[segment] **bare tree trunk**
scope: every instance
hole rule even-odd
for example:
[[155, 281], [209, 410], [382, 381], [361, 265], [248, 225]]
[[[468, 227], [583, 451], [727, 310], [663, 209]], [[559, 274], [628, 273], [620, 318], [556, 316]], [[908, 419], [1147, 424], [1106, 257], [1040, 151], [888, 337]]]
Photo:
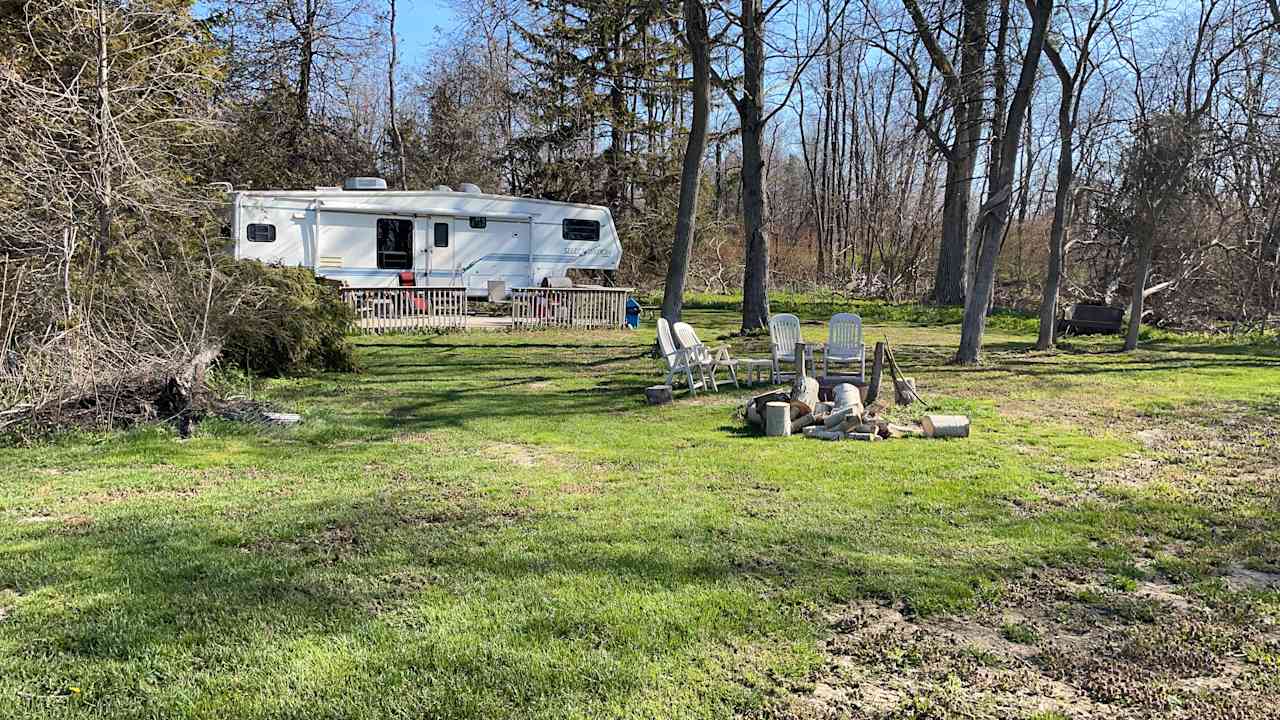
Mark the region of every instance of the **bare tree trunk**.
[[769, 251], [765, 224], [767, 199], [765, 192], [765, 166], [762, 143], [763, 122], [758, 109], [742, 113], [742, 143], [743, 147], [742, 188], [744, 239], [746, 254], [744, 266], [742, 331], [750, 331], [765, 327], [770, 316], [767, 285], [768, 281]]
[[402, 134], [399, 127], [396, 104], [396, 76], [397, 54], [396, 19], [396, 0], [389, 0], [389, 17], [390, 57], [388, 66], [389, 122], [395, 146], [401, 190], [408, 190], [407, 179], [407, 166]]
[[1072, 142], [1073, 130], [1067, 109], [1070, 102], [1070, 90], [1064, 85], [1060, 124], [1060, 141], [1054, 211], [1049, 240], [1049, 254], [1039, 314], [1039, 330], [1036, 348], [1042, 350], [1051, 348], [1056, 341], [1057, 305], [1060, 285], [1063, 269], [1063, 258], [1067, 232], [1067, 224], [1071, 203], [1070, 187], [1074, 173], [1072, 153]]
[[[1048, 46], [1045, 50], [1060, 80], [1061, 90], [1058, 114], [1060, 146], [1057, 167], [1054, 211], [1049, 239], [1049, 254], [1041, 300], [1037, 349], [1044, 350], [1052, 348], [1056, 340], [1057, 308], [1059, 291], [1063, 270], [1063, 258], [1072, 199], [1071, 186], [1074, 177], [1073, 150], [1075, 119], [1073, 111], [1076, 79], [1065, 66], [1056, 47]], [[1082, 57], [1078, 62], [1082, 65], [1088, 60]], [[1087, 44], [1081, 53], [1087, 53]]]
[[301, 29], [301, 42], [299, 60], [299, 73], [296, 89], [295, 123], [298, 129], [305, 129], [309, 121], [310, 106], [311, 75], [315, 57], [315, 43], [317, 9], [313, 0], [307, 0], [304, 10], [304, 21]]
[[110, 164], [111, 146], [110, 140], [111, 126], [111, 111], [109, 91], [109, 66], [105, 0], [96, 0], [96, 26], [95, 31], [97, 44], [96, 121], [96, 149], [98, 156], [98, 172], [96, 194], [97, 236], [96, 241], [96, 260], [98, 264], [106, 262], [110, 244], [111, 227], [113, 218], [112, 175]]
[[1145, 295], [1146, 282], [1149, 275], [1153, 252], [1154, 239], [1152, 233], [1153, 226], [1148, 223], [1143, 227], [1143, 237], [1138, 247], [1134, 273], [1127, 332], [1124, 347], [1124, 351], [1131, 351], [1136, 349], [1139, 338]]
[[763, 148], [764, 116], [764, 89], [765, 51], [763, 34], [765, 17], [761, 0], [746, 0], [742, 5], [743, 95], [736, 104], [740, 119], [742, 147], [742, 192], [745, 257], [744, 261], [742, 331], [753, 331], [767, 326], [770, 313], [768, 298], [769, 248], [765, 223], [767, 216], [767, 197], [765, 191], [765, 164]]
[[[956, 136], [949, 150], [944, 194], [942, 234], [930, 301], [937, 304], [958, 305], [964, 302], [968, 286], [972, 284], [969, 265], [969, 212], [978, 145], [981, 140], [983, 110], [989, 0], [964, 0], [960, 75], [951, 80], [954, 107], [953, 114]], [[912, 14], [919, 33], [928, 32], [916, 0], [907, 0], [904, 4]], [[940, 58], [934, 57], [935, 67], [944, 72], [951, 67]], [[931, 49], [931, 58], [941, 49]]]
[[693, 109], [688, 140], [682, 165], [679, 202], [675, 236], [664, 291], [662, 316], [670, 322], [678, 321], [681, 316], [684, 290], [695, 226], [700, 180], [701, 163], [706, 150], [708, 117], [710, 109], [710, 45], [707, 12], [701, 0], [683, 0], [686, 41], [692, 57], [693, 75], [692, 97]]
[[973, 291], [966, 299], [960, 344], [955, 361], [962, 364], [976, 364], [980, 359], [988, 302], [994, 287], [996, 264], [1009, 214], [1015, 169], [1022, 128], [1037, 74], [1037, 69], [1054, 0], [1025, 0], [1033, 21], [1018, 81], [1006, 119], [999, 156], [999, 166], [991, 168], [992, 178], [990, 196], [980, 210], [978, 220], [982, 239]]
[[971, 186], [975, 162], [975, 153], [970, 152], [959, 158], [954, 157], [948, 158], [944, 193], [942, 217], [942, 235], [930, 302], [941, 305], [962, 305], [965, 296], [968, 243], [969, 208], [971, 196]]

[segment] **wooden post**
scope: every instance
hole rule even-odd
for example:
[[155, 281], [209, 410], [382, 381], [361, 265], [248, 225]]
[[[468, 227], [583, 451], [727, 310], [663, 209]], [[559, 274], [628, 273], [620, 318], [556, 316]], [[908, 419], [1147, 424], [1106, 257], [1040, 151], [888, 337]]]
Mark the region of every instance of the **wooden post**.
[[869, 406], [873, 404], [878, 397], [880, 387], [885, 363], [885, 344], [882, 340], [875, 343], [872, 371], [866, 397], [865, 404]]

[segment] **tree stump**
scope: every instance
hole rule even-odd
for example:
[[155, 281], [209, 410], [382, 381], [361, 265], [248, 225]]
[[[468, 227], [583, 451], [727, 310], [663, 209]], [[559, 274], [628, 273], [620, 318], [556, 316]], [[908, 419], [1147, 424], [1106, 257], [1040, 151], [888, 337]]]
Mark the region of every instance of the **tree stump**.
[[645, 388], [645, 394], [647, 402], [652, 405], [659, 405], [669, 403], [673, 401], [673, 388], [669, 385], [656, 385]]
[[791, 415], [792, 407], [789, 402], [780, 402], [776, 401], [767, 403], [765, 410], [765, 423], [766, 435], [772, 437], [782, 437], [791, 435]]

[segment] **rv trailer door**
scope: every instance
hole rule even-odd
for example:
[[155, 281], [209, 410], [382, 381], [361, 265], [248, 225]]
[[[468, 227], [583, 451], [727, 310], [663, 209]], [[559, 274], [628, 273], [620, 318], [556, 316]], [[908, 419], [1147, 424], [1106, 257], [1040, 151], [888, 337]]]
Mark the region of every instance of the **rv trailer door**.
[[427, 261], [426, 275], [424, 285], [439, 287], [455, 286], [461, 283], [461, 274], [457, 265], [457, 258], [455, 254], [455, 241], [451, 227], [451, 217], [433, 216], [421, 220], [425, 225], [424, 242]]

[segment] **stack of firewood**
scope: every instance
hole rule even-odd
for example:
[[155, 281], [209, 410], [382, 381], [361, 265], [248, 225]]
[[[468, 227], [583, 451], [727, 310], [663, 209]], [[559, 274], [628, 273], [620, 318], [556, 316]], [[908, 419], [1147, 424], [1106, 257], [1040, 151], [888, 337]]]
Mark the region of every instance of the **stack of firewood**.
[[[919, 424], [898, 424], [885, 417], [875, 405], [865, 406], [869, 396], [852, 383], [834, 385], [830, 401], [819, 401], [819, 382], [806, 373], [804, 348], [802, 344], [796, 346], [796, 378], [789, 390], [775, 390], [749, 399], [742, 411], [747, 422], [762, 428], [767, 436], [787, 436], [801, 433], [807, 437], [828, 440], [878, 441], [883, 439], [909, 437], [968, 437], [969, 421], [966, 416], [925, 414]], [[911, 394], [917, 396], [912, 382]]]

